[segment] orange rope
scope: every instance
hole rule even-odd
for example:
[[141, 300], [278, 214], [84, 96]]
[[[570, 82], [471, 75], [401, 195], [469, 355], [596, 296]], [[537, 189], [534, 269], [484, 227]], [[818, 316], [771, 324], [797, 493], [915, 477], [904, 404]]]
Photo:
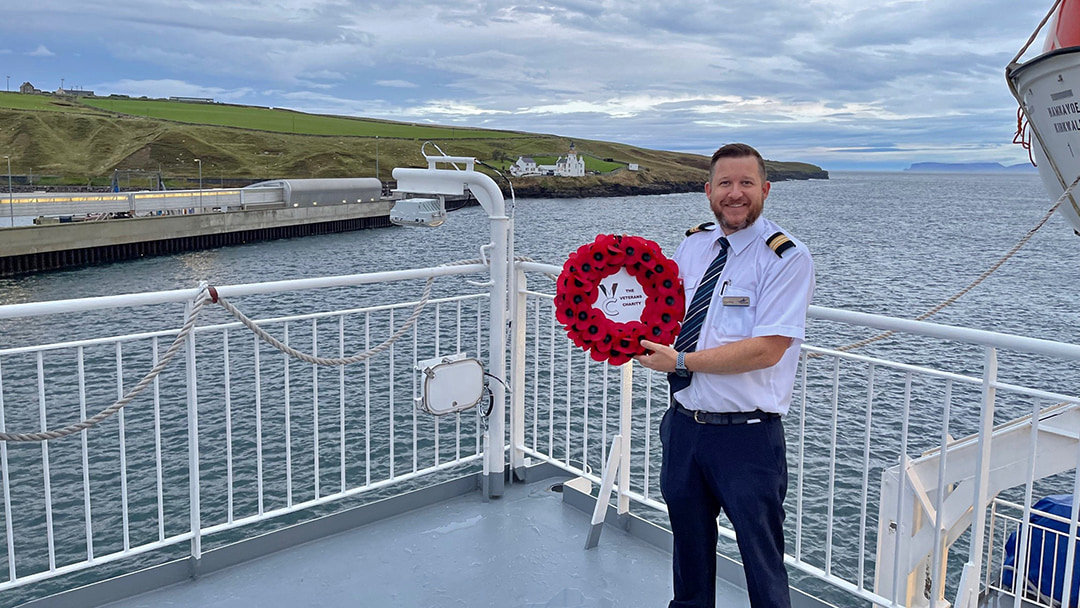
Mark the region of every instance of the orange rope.
[[1033, 166], [1038, 166], [1033, 156], [1033, 154], [1030, 137], [1028, 133], [1028, 128], [1026, 117], [1021, 107], [1017, 108], [1017, 130], [1014, 136], [1012, 143], [1020, 145], [1028, 152], [1029, 160]]

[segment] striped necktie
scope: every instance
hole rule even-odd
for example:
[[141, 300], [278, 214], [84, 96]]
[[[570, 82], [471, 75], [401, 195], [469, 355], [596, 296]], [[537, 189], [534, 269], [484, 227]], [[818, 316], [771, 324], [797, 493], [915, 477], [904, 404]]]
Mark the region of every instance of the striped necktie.
[[[717, 283], [726, 263], [730, 244], [726, 237], [720, 237], [717, 241], [720, 246], [721, 250], [708, 267], [696, 291], [684, 318], [680, 332], [673, 346], [677, 352], [691, 352], [695, 351], [702, 327], [708, 312], [709, 306]], [[672, 373], [668, 375], [672, 395], [690, 384], [690, 376], [682, 377]]]

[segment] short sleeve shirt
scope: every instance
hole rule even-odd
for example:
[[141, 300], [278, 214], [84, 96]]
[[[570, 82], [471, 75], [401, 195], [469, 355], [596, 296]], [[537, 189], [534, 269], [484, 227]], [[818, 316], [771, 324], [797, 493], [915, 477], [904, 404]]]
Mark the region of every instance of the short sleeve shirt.
[[[770, 367], [737, 374], [694, 373], [690, 385], [674, 396], [687, 409], [715, 412], [747, 412], [757, 410], [786, 414], [789, 407], [799, 359], [800, 346], [805, 337], [806, 316], [815, 285], [813, 262], [808, 250], [802, 243], [785, 233], [795, 245], [778, 255], [765, 241], [782, 229], [774, 223], [761, 216], [753, 225], [727, 236], [730, 245], [727, 261], [716, 285], [696, 349], [700, 351], [752, 337], [779, 335], [792, 338], [792, 342], [778, 363]], [[700, 231], [686, 238], [680, 245], [673, 256], [684, 284], [688, 307], [706, 270], [720, 250], [719, 238], [725, 234], [718, 229]]]

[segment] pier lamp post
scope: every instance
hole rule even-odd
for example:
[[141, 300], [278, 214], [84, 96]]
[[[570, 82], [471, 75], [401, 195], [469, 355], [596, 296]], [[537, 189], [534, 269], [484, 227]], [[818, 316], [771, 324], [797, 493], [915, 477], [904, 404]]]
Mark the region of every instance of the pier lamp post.
[[376, 153], [376, 179], [380, 179], [379, 166], [379, 137], [375, 135]]
[[8, 181], [9, 189], [9, 216], [11, 224], [11, 227], [14, 227], [13, 208], [13, 194], [12, 181], [11, 160], [9, 155], [3, 155], [7, 162]]
[[203, 213], [202, 198], [203, 183], [202, 176], [202, 163], [200, 159], [197, 158], [193, 160], [198, 164], [199, 186], [199, 203], [200, 213]]

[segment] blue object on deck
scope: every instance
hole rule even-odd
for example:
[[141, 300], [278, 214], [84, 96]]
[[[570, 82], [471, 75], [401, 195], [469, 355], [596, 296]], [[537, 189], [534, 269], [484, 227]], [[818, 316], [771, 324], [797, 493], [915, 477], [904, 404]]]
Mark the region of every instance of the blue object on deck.
[[[1073, 501], [1073, 495], [1051, 495], [1036, 502], [1029, 520], [1032, 525], [1029, 533], [1031, 541], [1026, 577], [1027, 581], [1026, 589], [1018, 589], [1018, 594], [1029, 595], [1037, 593], [1044, 601], [1050, 595], [1056, 604], [1062, 602], [1068, 546], [1067, 541]], [[1004, 588], [1012, 588], [1016, 555], [1017, 531], [1009, 536], [1005, 546], [1005, 557], [1002, 568], [1002, 583]], [[1080, 545], [1078, 545], [1072, 573], [1070, 606], [1077, 606], [1080, 589]], [[1066, 519], [1064, 522], [1040, 514], [1047, 513]]]

